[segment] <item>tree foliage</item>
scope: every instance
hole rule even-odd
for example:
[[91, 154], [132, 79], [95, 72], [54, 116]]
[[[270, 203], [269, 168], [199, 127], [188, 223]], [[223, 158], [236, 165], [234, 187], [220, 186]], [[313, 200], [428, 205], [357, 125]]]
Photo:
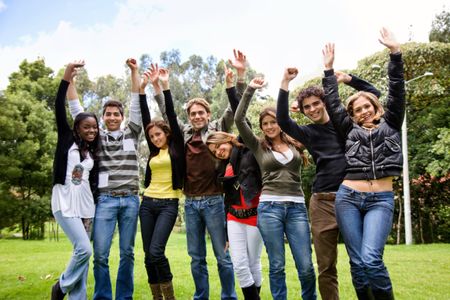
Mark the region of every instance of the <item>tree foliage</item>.
[[43, 237], [43, 224], [50, 216], [48, 199], [51, 186], [53, 153], [56, 142], [56, 135], [54, 129], [54, 117], [52, 112], [49, 108], [54, 106], [50, 99], [55, 96], [49, 93], [56, 91], [57, 83], [52, 76], [53, 71], [45, 66], [44, 60], [38, 60], [29, 64], [26, 60], [20, 64], [20, 71], [13, 73], [10, 77], [10, 84], [6, 90], [5, 95], [0, 99], [3, 112], [0, 116], [0, 173], [2, 194], [0, 201], [3, 208], [0, 212], [1, 219], [9, 220], [1, 226], [11, 226], [15, 224], [20, 224], [24, 239]]
[[450, 12], [444, 9], [443, 11], [435, 16], [435, 18], [432, 23], [432, 27], [430, 32], [429, 35], [429, 41], [432, 42], [434, 41], [439, 42], [449, 43], [450, 41]]

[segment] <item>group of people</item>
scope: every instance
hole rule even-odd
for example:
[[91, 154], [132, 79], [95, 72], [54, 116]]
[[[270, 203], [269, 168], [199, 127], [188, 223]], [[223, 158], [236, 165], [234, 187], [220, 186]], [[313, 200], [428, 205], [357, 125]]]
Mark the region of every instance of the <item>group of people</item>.
[[[124, 111], [121, 101], [109, 100], [104, 104], [102, 118], [105, 129], [101, 129], [95, 114], [84, 112], [77, 95], [74, 78], [78, 68], [85, 64], [81, 61], [68, 64], [60, 84], [55, 104], [58, 139], [54, 163], [54, 183], [52, 197], [52, 212], [73, 245], [73, 255], [66, 269], [52, 288], [52, 299], [63, 299], [67, 293], [71, 299], [86, 299], [86, 286], [92, 238], [95, 276], [94, 299], [113, 299], [108, 260], [116, 223], [119, 231], [120, 260], [115, 295], [115, 299], [133, 299], [134, 242], [139, 215], [148, 282], [153, 299], [175, 299], [171, 268], [165, 253], [166, 245], [177, 218], [179, 199], [184, 195], [187, 246], [195, 288], [193, 299], [209, 299], [209, 285], [206, 258], [206, 229], [210, 235], [222, 288], [221, 299], [236, 299], [235, 275], [246, 299], [259, 299], [262, 282], [261, 252], [264, 244], [268, 255], [270, 289], [273, 299], [288, 299], [285, 275], [285, 240], [289, 244], [301, 286], [301, 299], [316, 299], [316, 276], [312, 260], [311, 233], [317, 259], [319, 289], [322, 299], [340, 299], [336, 267], [338, 236], [342, 235], [350, 261], [352, 280], [358, 299], [393, 299], [392, 283], [383, 261], [383, 250], [391, 228], [394, 208], [393, 177], [400, 175], [402, 166], [400, 131], [405, 109], [405, 94], [402, 57], [399, 44], [388, 30], [382, 28], [379, 41], [391, 51], [388, 69], [389, 85], [385, 107], [379, 102], [380, 93], [374, 86], [354, 75], [334, 71], [334, 44], [326, 44], [323, 50], [324, 72], [322, 87], [313, 86], [302, 89], [291, 107], [291, 111], [299, 111], [312, 121], [309, 125], [299, 125], [289, 117], [289, 83], [299, 74], [296, 67], [285, 68], [276, 106], [261, 110], [259, 121], [262, 137], [257, 137], [246, 115], [255, 91], [265, 86], [265, 79], [257, 77], [245, 83], [247, 60], [242, 51], [234, 51], [234, 59], [229, 61], [232, 69], [225, 68], [226, 91], [230, 104], [219, 119], [212, 121], [209, 103], [203, 97], [188, 100], [186, 107], [189, 123], [185, 125], [177, 118], [169, 85], [170, 71], [153, 63], [141, 78], [135, 59], [126, 60], [131, 72], [131, 99], [127, 126], [123, 127]], [[306, 147], [317, 167], [308, 212], [302, 188], [301, 170], [309, 161], [303, 152]], [[146, 166], [142, 202], [139, 197], [138, 139], [143, 127], [150, 153]], [[148, 83], [152, 85], [163, 120], [152, 120], [145, 92]], [[339, 96], [338, 85], [342, 82], [357, 90], [344, 107]], [[65, 107], [66, 96], [74, 122], [73, 129], [68, 124]], [[239, 136], [229, 133], [235, 122]]]

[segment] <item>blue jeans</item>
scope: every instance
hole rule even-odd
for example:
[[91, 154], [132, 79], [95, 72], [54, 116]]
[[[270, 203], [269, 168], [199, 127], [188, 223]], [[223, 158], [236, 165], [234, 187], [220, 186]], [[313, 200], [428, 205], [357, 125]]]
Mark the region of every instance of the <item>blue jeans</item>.
[[165, 255], [165, 249], [170, 235], [175, 224], [178, 213], [178, 199], [155, 199], [144, 196], [140, 207], [139, 214], [143, 244], [143, 248], [145, 255], [145, 265], [148, 277], [149, 284], [164, 283], [171, 281], [173, 277], [167, 257]]
[[69, 294], [69, 299], [87, 299], [86, 287], [89, 265], [89, 260], [92, 254], [92, 250], [89, 237], [86, 231], [81, 218], [64, 217], [60, 211], [53, 213], [56, 220], [72, 243], [74, 250], [70, 261], [66, 269], [61, 275], [59, 281], [62, 292]]
[[119, 236], [120, 258], [118, 274], [117, 275], [115, 299], [132, 299], [134, 287], [133, 281], [134, 259], [134, 246], [137, 224], [139, 205], [139, 197], [136, 195], [117, 197], [103, 194], [99, 196], [94, 220], [93, 233], [94, 261], [94, 274], [95, 280], [94, 299], [112, 299], [112, 292], [109, 268], [108, 262], [112, 240], [113, 239], [116, 223], [118, 224]]
[[394, 204], [394, 193], [390, 191], [373, 193], [363, 192], [359, 192], [345, 186], [341, 185], [337, 193], [335, 203], [336, 217], [340, 231], [344, 240], [347, 251], [350, 258], [350, 265], [353, 284], [356, 291], [363, 291], [370, 287], [374, 292], [379, 291], [385, 292], [393, 290], [388, 272], [383, 262], [383, 254], [385, 244], [392, 227]]
[[217, 260], [218, 270], [222, 288], [221, 299], [238, 299], [235, 291], [233, 267], [230, 256], [228, 251], [224, 251], [226, 243], [225, 220], [225, 216], [223, 198], [220, 194], [216, 196], [204, 196], [201, 200], [197, 200], [187, 197], [185, 201], [185, 216], [188, 253], [191, 258], [191, 271], [194, 281], [196, 289], [193, 299], [209, 299], [209, 290], [208, 273], [206, 259], [206, 252], [205, 229], [207, 229], [210, 235], [215, 256]]
[[[285, 277], [285, 249], [284, 236], [286, 235], [295, 263], [302, 290], [302, 299], [307, 300], [312, 299], [316, 299], [316, 278], [311, 255], [312, 254], [310, 232], [306, 207], [304, 203], [282, 202], [260, 202], [258, 206], [258, 211], [257, 224], [263, 238], [269, 260], [269, 269], [270, 287], [273, 299], [278, 300], [283, 300], [287, 299], [287, 291]], [[289, 299], [294, 299], [294, 296], [290, 296]]]

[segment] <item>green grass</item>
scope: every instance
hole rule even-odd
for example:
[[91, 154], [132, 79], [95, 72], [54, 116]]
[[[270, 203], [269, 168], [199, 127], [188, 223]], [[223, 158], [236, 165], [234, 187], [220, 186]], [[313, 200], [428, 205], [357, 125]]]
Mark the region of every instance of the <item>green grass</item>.
[[[0, 299], [49, 299], [50, 291], [52, 285], [64, 269], [70, 257], [72, 248], [70, 243], [62, 233], [59, 242], [47, 240], [41, 241], [25, 241], [14, 239], [0, 239]], [[450, 299], [450, 244], [431, 244], [433, 245], [393, 246], [387, 246], [385, 252], [385, 261], [392, 278], [395, 294], [397, 300], [406, 299], [428, 300], [433, 299]], [[170, 238], [167, 248], [167, 255], [170, 261], [174, 279], [175, 292], [178, 299], [190, 299], [194, 289], [193, 281], [190, 274], [190, 259], [187, 254], [185, 234], [173, 233]], [[150, 299], [150, 293], [147, 283], [140, 232], [136, 238], [135, 261], [135, 299]], [[344, 247], [340, 244], [338, 265], [341, 299], [356, 299], [351, 282], [347, 255]], [[220, 299], [220, 284], [218, 278], [217, 269], [212, 249], [209, 243], [208, 254], [208, 260], [210, 279], [210, 300]], [[292, 258], [287, 247], [287, 285], [289, 290], [288, 299], [299, 299], [300, 288]], [[267, 255], [263, 252], [262, 262], [264, 279], [261, 293], [263, 299], [271, 299], [269, 287]], [[116, 237], [113, 243], [110, 261], [112, 282], [117, 275], [118, 257], [118, 241]], [[88, 296], [92, 298], [94, 282], [91, 262], [88, 284]], [[243, 299], [241, 292], [236, 283], [239, 299]]]

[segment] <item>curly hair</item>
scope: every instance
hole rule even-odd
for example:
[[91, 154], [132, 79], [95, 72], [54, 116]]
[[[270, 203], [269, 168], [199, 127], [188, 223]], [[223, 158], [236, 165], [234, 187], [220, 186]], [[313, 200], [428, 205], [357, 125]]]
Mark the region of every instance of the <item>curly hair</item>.
[[324, 101], [325, 98], [324, 89], [318, 86], [311, 86], [309, 87], [301, 90], [296, 98], [297, 103], [298, 101], [298, 106], [301, 112], [304, 113], [303, 107], [302, 102], [303, 104], [304, 99], [314, 96]]

